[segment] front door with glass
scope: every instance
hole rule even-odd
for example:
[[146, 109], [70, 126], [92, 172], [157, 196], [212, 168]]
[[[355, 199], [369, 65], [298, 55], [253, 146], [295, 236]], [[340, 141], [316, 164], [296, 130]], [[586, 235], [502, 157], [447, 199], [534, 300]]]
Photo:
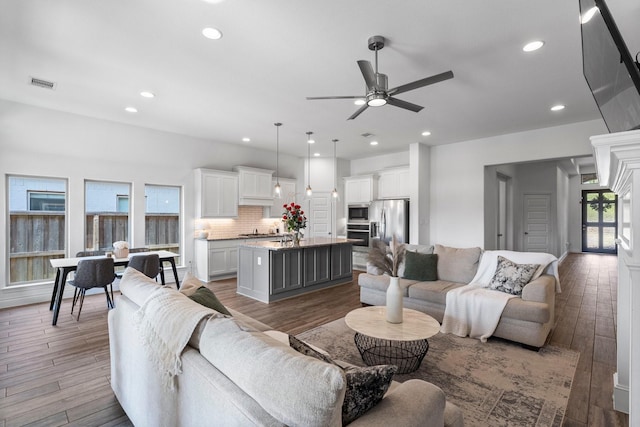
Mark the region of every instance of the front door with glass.
[[615, 254], [617, 249], [615, 241], [617, 234], [617, 196], [610, 190], [607, 189], [603, 190], [582, 190], [582, 252], [610, 253]]

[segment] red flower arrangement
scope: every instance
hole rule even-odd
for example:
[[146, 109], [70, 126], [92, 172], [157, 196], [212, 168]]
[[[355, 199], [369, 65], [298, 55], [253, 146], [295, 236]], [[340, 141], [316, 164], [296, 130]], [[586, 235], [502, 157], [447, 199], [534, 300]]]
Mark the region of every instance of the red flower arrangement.
[[282, 217], [282, 222], [286, 224], [287, 229], [290, 233], [291, 231], [298, 232], [302, 229], [306, 228], [307, 219], [305, 215], [303, 210], [301, 210], [301, 206], [291, 202], [291, 203], [283, 205], [284, 210]]

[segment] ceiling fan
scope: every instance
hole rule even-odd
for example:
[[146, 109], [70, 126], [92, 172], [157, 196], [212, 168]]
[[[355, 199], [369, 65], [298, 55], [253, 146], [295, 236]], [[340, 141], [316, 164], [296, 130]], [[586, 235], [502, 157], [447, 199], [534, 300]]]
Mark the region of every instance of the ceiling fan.
[[[364, 98], [366, 102], [353, 114], [347, 120], [353, 120], [370, 106], [375, 107], [388, 104], [415, 112], [419, 112], [424, 107], [393, 97], [397, 95], [412, 90], [453, 78], [454, 76], [452, 71], [448, 71], [396, 87], [391, 89], [387, 89], [387, 75], [378, 72], [378, 51], [384, 47], [386, 39], [382, 36], [373, 36], [368, 39], [368, 49], [375, 51], [375, 72], [370, 61], [358, 60], [357, 62], [366, 83], [366, 94]], [[362, 99], [364, 96], [329, 96], [325, 97], [307, 97], [306, 100], [341, 99]]]

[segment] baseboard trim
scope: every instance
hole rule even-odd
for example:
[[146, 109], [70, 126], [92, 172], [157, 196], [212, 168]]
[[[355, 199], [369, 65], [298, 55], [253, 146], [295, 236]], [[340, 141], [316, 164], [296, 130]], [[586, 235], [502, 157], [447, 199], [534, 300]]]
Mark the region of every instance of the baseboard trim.
[[613, 406], [615, 410], [624, 413], [629, 414], [629, 387], [619, 384], [618, 379], [618, 374], [617, 372], [613, 374], [613, 381], [614, 385], [613, 390]]

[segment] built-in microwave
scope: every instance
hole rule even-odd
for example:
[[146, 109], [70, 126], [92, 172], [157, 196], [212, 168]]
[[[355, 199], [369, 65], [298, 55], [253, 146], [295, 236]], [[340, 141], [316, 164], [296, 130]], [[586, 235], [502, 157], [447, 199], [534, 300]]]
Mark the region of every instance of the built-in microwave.
[[369, 223], [369, 204], [359, 204], [357, 205], [348, 205], [348, 212], [347, 223]]

